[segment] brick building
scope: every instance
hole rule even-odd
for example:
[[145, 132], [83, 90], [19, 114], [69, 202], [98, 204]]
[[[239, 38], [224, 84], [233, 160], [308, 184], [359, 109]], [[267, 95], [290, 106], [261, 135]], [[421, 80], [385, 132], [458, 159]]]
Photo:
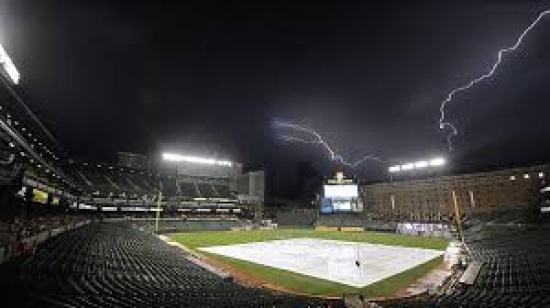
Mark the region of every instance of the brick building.
[[547, 184], [547, 179], [550, 174], [550, 164], [527, 167], [504, 169], [494, 171], [450, 176], [440, 176], [418, 179], [413, 179], [365, 185], [361, 187], [360, 193], [363, 199], [365, 213], [374, 218], [409, 220], [445, 220], [452, 216], [454, 211], [452, 192], [455, 191], [461, 212], [467, 215], [491, 212], [506, 207], [525, 207], [536, 204], [539, 200], [539, 191], [541, 187]]

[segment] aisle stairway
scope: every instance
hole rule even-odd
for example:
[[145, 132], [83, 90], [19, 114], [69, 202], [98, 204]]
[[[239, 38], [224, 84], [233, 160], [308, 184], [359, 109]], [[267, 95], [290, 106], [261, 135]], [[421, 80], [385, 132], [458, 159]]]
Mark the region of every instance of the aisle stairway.
[[377, 303], [384, 307], [550, 307], [550, 229], [541, 229], [512, 233], [505, 233], [501, 235], [470, 242], [469, 246], [474, 260], [482, 264], [481, 269], [472, 285], [466, 285], [446, 294], [416, 297], [411, 299], [399, 299]]

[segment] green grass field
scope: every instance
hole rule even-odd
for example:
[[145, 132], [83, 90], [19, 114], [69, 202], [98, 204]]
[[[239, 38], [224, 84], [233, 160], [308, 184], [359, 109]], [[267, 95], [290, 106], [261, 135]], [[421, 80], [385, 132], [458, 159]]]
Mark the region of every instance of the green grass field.
[[[227, 264], [247, 275], [254, 278], [259, 278], [292, 291], [316, 295], [329, 296], [339, 296], [345, 293], [361, 293], [369, 297], [389, 296], [394, 294], [399, 290], [409, 285], [442, 263], [442, 257], [434, 259], [411, 269], [370, 285], [363, 288], [356, 288], [283, 270], [236, 259], [198, 251], [202, 254]], [[321, 231], [298, 229], [281, 229], [277, 230], [247, 231], [209, 232], [172, 234], [171, 238], [193, 250], [203, 247], [267, 241], [280, 239], [301, 238], [316, 238], [355, 242], [363, 242], [396, 246], [425, 248], [443, 250], [447, 247], [447, 240], [435, 238], [418, 237], [370, 232], [351, 232]]]

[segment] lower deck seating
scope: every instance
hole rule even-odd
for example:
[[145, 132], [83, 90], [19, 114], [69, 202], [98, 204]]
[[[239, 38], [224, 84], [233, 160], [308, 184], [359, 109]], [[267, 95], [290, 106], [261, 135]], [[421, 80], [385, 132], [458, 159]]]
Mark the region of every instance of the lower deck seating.
[[[319, 214], [316, 224], [318, 226], [330, 227], [347, 228], [364, 228], [367, 220], [363, 214], [351, 213], [335, 213], [331, 214]], [[395, 228], [392, 230], [395, 231]]]
[[470, 264], [466, 270], [462, 275], [459, 280], [459, 283], [470, 285], [473, 285], [481, 269], [483, 263], [475, 261]]
[[375, 231], [382, 232], [396, 232], [397, 226], [397, 222], [390, 222], [378, 220], [364, 220], [364, 226], [365, 230]]
[[277, 216], [276, 220], [279, 225], [284, 226], [300, 226], [304, 227], [313, 226], [317, 218], [317, 211], [281, 211], [277, 212]]
[[[202, 231], [229, 231], [233, 228], [240, 227], [244, 224], [239, 220], [185, 220], [177, 219], [171, 220], [167, 219], [159, 220], [159, 231], [167, 233], [170, 232], [179, 232]], [[114, 222], [110, 222], [116, 224], [130, 228], [143, 230], [144, 231], [153, 232], [155, 228], [155, 219], [147, 219], [145, 220], [133, 220]]]
[[384, 307], [550, 307], [550, 257], [550, 244], [549, 229], [540, 228], [540, 229], [518, 232], [512, 234], [505, 232], [500, 235], [469, 242], [469, 246], [474, 260], [483, 264], [476, 278], [471, 285], [463, 285], [447, 294], [381, 302], [379, 304]]
[[342, 222], [342, 215], [336, 214], [326, 214], [322, 215], [319, 215], [317, 220], [316, 223], [317, 226], [330, 227], [334, 227], [338, 228], [341, 226]]
[[[164, 243], [151, 234], [130, 229], [111, 223], [94, 223], [66, 233], [43, 244], [32, 258], [13, 261], [0, 266], [0, 289], [2, 293], [2, 307], [202, 307], [325, 307], [319, 300], [287, 295], [276, 294], [261, 289], [245, 287], [223, 279], [184, 258], [182, 252]], [[25, 294], [25, 296], [7, 296], [10, 294]]]
[[346, 214], [348, 215], [343, 215], [342, 222], [342, 227], [349, 227], [362, 228], [364, 224], [364, 216], [361, 214]]

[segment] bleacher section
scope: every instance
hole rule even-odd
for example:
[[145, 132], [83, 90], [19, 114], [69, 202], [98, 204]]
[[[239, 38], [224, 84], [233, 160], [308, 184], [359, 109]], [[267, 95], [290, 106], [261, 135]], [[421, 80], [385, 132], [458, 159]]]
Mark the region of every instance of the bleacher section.
[[364, 227], [364, 218], [363, 214], [345, 213], [340, 213], [336, 214], [324, 214], [319, 215], [316, 225], [320, 227], [339, 228], [358, 228], [360, 229]]
[[[207, 231], [229, 231], [235, 228], [243, 227], [243, 221], [236, 219], [175, 219], [165, 218], [160, 220], [159, 221], [159, 233], [180, 232]], [[105, 221], [118, 224], [118, 225], [149, 232], [153, 232], [155, 229], [155, 220], [152, 218], [146, 218], [144, 219], [134, 219], [130, 220], [126, 219], [105, 219]]]
[[18, 171], [15, 167], [16, 160], [17, 156], [14, 149], [10, 147], [8, 142], [2, 138], [0, 138], [0, 184], [5, 185], [9, 185], [17, 176]]
[[157, 194], [158, 186], [162, 187], [163, 198], [166, 200], [178, 201], [192, 201], [198, 198], [202, 199], [213, 200], [225, 199], [233, 200], [237, 199], [231, 192], [229, 184], [222, 181], [225, 179], [211, 179], [199, 177], [196, 178], [188, 177], [182, 179], [175, 176], [164, 176], [156, 177], [145, 172], [117, 166], [97, 165], [72, 163], [65, 166], [67, 176], [81, 187], [86, 194], [99, 198], [119, 198], [126, 199], [131, 198], [139, 200], [145, 198], [150, 199]]
[[14, 257], [31, 252], [41, 243], [59, 234], [78, 227], [90, 222], [85, 216], [77, 215], [69, 215], [62, 213], [51, 213], [47, 215], [29, 215], [24, 219], [20, 217], [10, 220], [4, 220], [0, 219], [0, 264]]
[[197, 188], [201, 197], [204, 198], [215, 198], [218, 196], [217, 195], [212, 188], [212, 186], [208, 183], [197, 183]]
[[186, 196], [191, 199], [196, 198], [198, 198], [200, 196], [194, 183], [192, 182], [179, 182], [178, 185], [179, 183], [180, 192], [182, 196]]
[[310, 299], [295, 296], [276, 294], [257, 288], [248, 288], [226, 280], [186, 259], [181, 251], [164, 243], [151, 234], [130, 229], [110, 223], [95, 223], [65, 233], [47, 242], [41, 246], [32, 258], [14, 261], [0, 266], [0, 289], [6, 294], [19, 294], [25, 289], [25, 296], [16, 296], [9, 299], [14, 306], [21, 307], [319, 307], [324, 306], [320, 300]]
[[281, 210], [276, 212], [276, 220], [279, 225], [284, 226], [300, 226], [304, 227], [311, 226], [315, 226], [322, 229], [325, 228], [331, 229], [335, 228], [341, 230], [359, 230], [363, 229], [368, 231], [387, 232], [396, 232], [397, 222], [390, 222], [378, 220], [371, 220], [362, 214], [348, 213], [326, 214], [317, 214], [317, 210]]
[[467, 218], [464, 223], [465, 227], [474, 226], [515, 226], [529, 224], [527, 223], [536, 220], [538, 209], [521, 207], [503, 207], [496, 210], [484, 213], [477, 213], [468, 217]]
[[438, 294], [416, 297], [412, 299], [401, 299], [379, 302], [378, 304], [383, 307], [550, 307], [550, 265], [550, 237], [548, 236], [549, 228], [537, 228], [539, 229], [512, 233], [504, 233], [499, 236], [490, 237], [468, 242], [474, 260], [482, 264], [479, 272], [471, 283], [459, 285], [456, 289], [444, 294]]
[[395, 232], [397, 228], [398, 223], [393, 221], [373, 220], [368, 220], [367, 218], [364, 222], [364, 226], [365, 230], [369, 231], [386, 232]]
[[341, 225], [342, 220], [342, 216], [337, 214], [328, 214], [326, 215], [319, 215], [318, 220], [317, 218], [316, 226], [319, 227], [339, 228]]
[[219, 197], [222, 198], [230, 199], [234, 198], [228, 185], [214, 184], [214, 188], [217, 192]]
[[168, 197], [177, 196], [179, 195], [179, 191], [176, 179], [174, 178], [162, 178], [160, 181], [162, 189], [163, 195]]
[[362, 214], [346, 214], [348, 215], [343, 215], [342, 220], [341, 227], [356, 228], [360, 228], [364, 227], [364, 218]]
[[307, 227], [311, 227], [314, 225], [317, 218], [317, 211], [313, 210], [311, 211], [297, 210], [295, 211], [281, 211], [277, 212], [276, 220], [279, 226], [290, 226]]
[[[70, 179], [84, 189], [86, 193], [101, 197], [117, 196], [132, 197], [138, 198], [146, 195], [150, 196], [154, 194], [154, 187], [159, 186], [154, 184], [152, 177], [146, 173], [127, 169], [118, 169], [112, 166], [107, 167], [105, 166], [99, 167], [86, 164], [79, 164], [73, 163], [64, 166], [65, 173]], [[175, 184], [169, 182], [167, 178], [163, 183], [169, 192], [175, 192], [174, 188]]]

